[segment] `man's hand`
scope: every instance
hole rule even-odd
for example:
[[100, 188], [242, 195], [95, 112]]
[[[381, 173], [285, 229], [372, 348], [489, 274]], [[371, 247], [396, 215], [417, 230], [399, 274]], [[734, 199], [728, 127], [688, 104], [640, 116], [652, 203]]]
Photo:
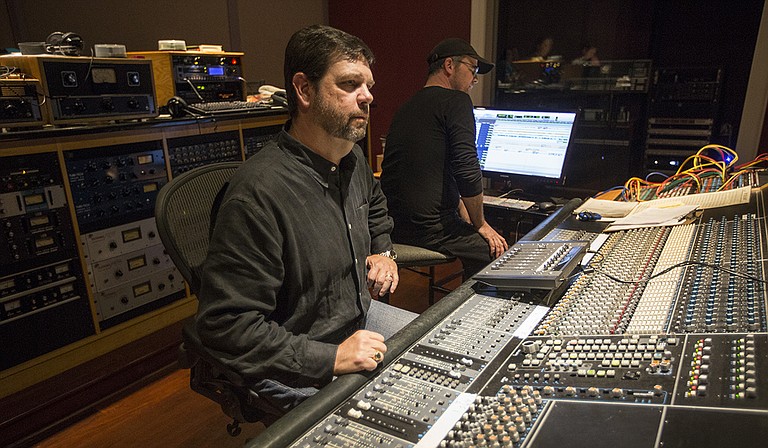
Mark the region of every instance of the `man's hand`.
[[490, 249], [490, 254], [493, 259], [497, 258], [503, 254], [508, 248], [508, 244], [505, 239], [498, 234], [486, 221], [478, 230], [478, 233], [488, 242]]
[[384, 338], [381, 334], [366, 330], [358, 330], [351, 336], [340, 344], [337, 351], [334, 367], [334, 375], [338, 375], [366, 370], [370, 371], [375, 369], [388, 349], [384, 343]]
[[375, 296], [383, 296], [388, 293], [394, 293], [399, 282], [398, 270], [395, 261], [388, 257], [380, 255], [371, 255], [366, 258], [366, 264], [368, 269], [367, 282], [368, 288], [373, 288], [373, 292]]

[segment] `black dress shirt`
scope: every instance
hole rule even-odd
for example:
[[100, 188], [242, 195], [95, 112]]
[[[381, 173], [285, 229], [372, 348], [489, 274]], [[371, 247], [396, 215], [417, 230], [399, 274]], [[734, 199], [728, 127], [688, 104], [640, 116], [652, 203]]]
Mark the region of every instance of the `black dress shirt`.
[[362, 326], [371, 300], [366, 284], [366, 256], [391, 249], [392, 220], [387, 215], [386, 201], [359, 147], [355, 146], [338, 166], [319, 156], [293, 138], [284, 130], [279, 137], [245, 162], [232, 179], [219, 211], [203, 270], [197, 324], [202, 341], [219, 355], [223, 361], [252, 381], [269, 378], [297, 387], [322, 385], [331, 381], [338, 344]]

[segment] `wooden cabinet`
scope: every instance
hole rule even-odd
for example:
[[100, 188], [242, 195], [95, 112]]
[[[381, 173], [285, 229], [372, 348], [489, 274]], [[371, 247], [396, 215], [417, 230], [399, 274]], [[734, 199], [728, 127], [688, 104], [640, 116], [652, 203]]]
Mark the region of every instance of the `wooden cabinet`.
[[[159, 190], [175, 175], [201, 165], [226, 160], [242, 160], [258, 151], [265, 142], [277, 134], [288, 117], [282, 110], [264, 115], [192, 120], [160, 119], [136, 123], [13, 132], [0, 135], [0, 335], [0, 434], [11, 434], [14, 421], [23, 415], [29, 432], [72, 414], [72, 402], [65, 405], [63, 398], [77, 389], [77, 397], [69, 398], [85, 407], [126, 386], [125, 381], [135, 381], [137, 376], [125, 375], [124, 368], [148, 369], [140, 365], [158, 352], [178, 344], [181, 335], [176, 326], [196, 312], [196, 301], [164, 250], [154, 226], [154, 200]], [[34, 419], [40, 408], [46, 408], [43, 420]], [[95, 387], [103, 379], [109, 387]], [[10, 442], [1, 437], [0, 446]]]

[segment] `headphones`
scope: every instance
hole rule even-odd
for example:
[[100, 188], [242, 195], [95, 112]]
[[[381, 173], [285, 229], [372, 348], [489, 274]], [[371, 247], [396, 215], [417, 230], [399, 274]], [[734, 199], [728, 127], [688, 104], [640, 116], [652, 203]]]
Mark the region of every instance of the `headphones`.
[[83, 48], [83, 40], [78, 34], [71, 32], [67, 32], [65, 33], [56, 31], [48, 35], [45, 44], [45, 52], [52, 54], [57, 54], [69, 56], [79, 56]]
[[182, 98], [177, 96], [173, 96], [167, 103], [167, 108], [170, 115], [174, 118], [183, 117], [186, 113], [186, 109], [188, 106], [187, 102]]

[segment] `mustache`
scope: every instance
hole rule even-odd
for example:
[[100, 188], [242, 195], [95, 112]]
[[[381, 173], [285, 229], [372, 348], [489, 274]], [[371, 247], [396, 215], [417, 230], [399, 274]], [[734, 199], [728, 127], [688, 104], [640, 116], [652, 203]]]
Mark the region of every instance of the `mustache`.
[[361, 118], [365, 120], [366, 122], [369, 121], [369, 113], [366, 112], [364, 113], [350, 114], [348, 118], [350, 121]]

